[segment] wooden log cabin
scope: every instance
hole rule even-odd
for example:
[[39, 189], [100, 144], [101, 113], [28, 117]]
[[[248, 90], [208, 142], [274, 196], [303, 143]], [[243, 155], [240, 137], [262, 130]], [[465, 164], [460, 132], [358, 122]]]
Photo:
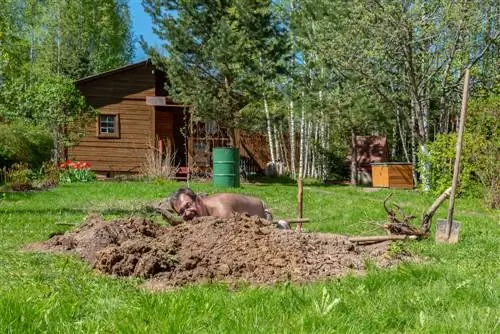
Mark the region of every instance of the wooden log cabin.
[[[99, 114], [95, 123], [89, 126], [79, 144], [69, 150], [69, 158], [76, 160], [89, 162], [96, 173], [101, 176], [110, 177], [120, 174], [131, 174], [140, 173], [148, 155], [155, 149], [162, 149], [162, 145], [169, 145], [175, 155], [174, 164], [184, 172], [188, 170], [210, 173], [211, 150], [215, 145], [226, 146], [229, 142], [225, 134], [207, 137], [207, 133], [212, 134], [213, 126], [208, 124], [201, 124], [203, 131], [197, 130], [200, 126], [189, 125], [189, 113], [187, 107], [175, 103], [168, 97], [165, 88], [165, 74], [154, 67], [149, 59], [117, 69], [78, 80], [76, 84], [88, 103], [98, 110]], [[266, 139], [258, 134], [243, 134], [240, 148], [242, 164], [256, 172], [262, 171], [269, 158], [262, 141]]]

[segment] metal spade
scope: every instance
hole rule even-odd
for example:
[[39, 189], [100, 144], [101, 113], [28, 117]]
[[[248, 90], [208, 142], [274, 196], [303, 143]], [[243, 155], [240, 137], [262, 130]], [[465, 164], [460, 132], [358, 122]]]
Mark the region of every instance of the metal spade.
[[460, 121], [457, 140], [452, 185], [452, 189], [450, 195], [450, 199], [447, 219], [442, 219], [438, 220], [436, 230], [436, 243], [457, 243], [459, 234], [460, 223], [456, 221], [453, 221], [454, 205], [456, 190], [459, 178], [460, 160], [462, 144], [466, 114], [468, 94], [469, 78], [469, 70], [467, 67], [465, 74], [463, 92], [461, 108]]

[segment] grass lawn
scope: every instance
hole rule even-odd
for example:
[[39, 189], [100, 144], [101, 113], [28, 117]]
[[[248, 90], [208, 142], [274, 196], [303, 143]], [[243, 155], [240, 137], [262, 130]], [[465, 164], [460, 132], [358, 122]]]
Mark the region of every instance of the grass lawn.
[[[402, 265], [388, 270], [373, 268], [363, 277], [350, 276], [343, 279], [298, 286], [285, 283], [274, 287], [241, 287], [236, 292], [223, 285], [188, 286], [173, 292], [154, 294], [137, 289], [140, 279], [121, 279], [99, 275], [86, 264], [73, 257], [20, 252], [20, 247], [30, 242], [46, 240], [51, 233], [65, 231], [73, 227], [55, 223], [80, 223], [90, 212], [100, 212], [107, 218], [126, 217], [137, 214], [159, 218], [145, 210], [146, 205], [167, 195], [182, 184], [175, 183], [115, 182], [97, 182], [86, 184], [69, 184], [44, 192], [0, 194], [0, 333], [98, 333], [402, 333], [500, 333], [499, 269], [500, 213], [485, 209], [480, 200], [458, 199], [455, 206], [455, 219], [462, 222], [459, 244], [453, 245], [436, 245], [434, 239], [395, 244], [395, 249], [403, 248], [425, 259], [423, 263]], [[381, 203], [391, 191], [393, 201], [420, 218], [435, 198], [414, 191], [390, 190], [367, 192], [360, 188], [306, 184], [304, 191], [304, 215], [313, 221], [305, 229], [346, 234], [380, 234], [370, 222], [383, 222], [386, 215]], [[291, 184], [247, 184], [233, 191], [259, 196], [272, 208], [275, 218], [292, 217], [296, 215], [296, 186]], [[208, 184], [190, 184], [194, 190], [210, 193], [216, 191]], [[449, 202], [445, 202], [434, 217], [445, 218]]]

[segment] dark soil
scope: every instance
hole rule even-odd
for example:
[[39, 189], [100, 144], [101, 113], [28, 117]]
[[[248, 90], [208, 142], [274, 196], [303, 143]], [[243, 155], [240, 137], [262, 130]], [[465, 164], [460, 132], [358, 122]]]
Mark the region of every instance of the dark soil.
[[146, 287], [153, 290], [161, 290], [189, 283], [214, 282], [261, 284], [270, 284], [287, 281], [303, 283], [316, 280], [341, 277], [349, 273], [363, 273], [368, 261], [380, 267], [391, 266], [398, 261], [387, 256], [388, 243], [382, 243], [366, 246], [355, 246], [344, 236], [320, 233], [297, 233], [293, 231], [276, 229], [270, 222], [256, 217], [236, 215], [228, 219], [209, 217], [199, 218], [190, 223], [169, 227], [161, 226], [145, 218], [134, 218], [111, 221], [103, 221], [100, 216], [93, 215], [88, 217], [82, 226], [63, 235], [57, 235], [44, 242], [27, 245], [24, 250], [75, 253], [101, 273], [122, 276], [135, 276], [147, 278]]

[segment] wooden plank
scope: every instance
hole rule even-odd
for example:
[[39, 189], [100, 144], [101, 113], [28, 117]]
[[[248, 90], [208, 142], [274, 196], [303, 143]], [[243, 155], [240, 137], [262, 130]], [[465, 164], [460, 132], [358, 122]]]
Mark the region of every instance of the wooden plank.
[[372, 166], [372, 183], [373, 187], [389, 187], [388, 172], [387, 167], [385, 166], [374, 166], [376, 165]]
[[107, 150], [103, 149], [101, 150], [79, 150], [71, 152], [74, 154], [75, 160], [81, 160], [104, 161], [136, 161], [136, 162], [145, 160], [147, 152], [145, 150], [141, 151], [131, 150], [128, 155], [115, 153], [110, 152], [114, 150]]
[[144, 142], [129, 141], [125, 142], [121, 142], [111, 141], [113, 139], [105, 139], [107, 140], [93, 141], [87, 141], [75, 147], [81, 148], [85, 148], [95, 150], [101, 149], [105, 147], [110, 148], [117, 148], [126, 147], [130, 149], [144, 149], [148, 147], [148, 144]]
[[146, 159], [142, 156], [101, 156], [93, 154], [79, 154], [77, 161], [89, 161], [92, 165], [95, 163], [100, 162], [104, 164], [111, 164], [109, 165], [118, 164], [127, 164], [136, 165], [134, 164], [141, 165]]
[[118, 106], [129, 107], [133, 107], [142, 106], [147, 109], [152, 108], [145, 104], [145, 99], [128, 99], [121, 97], [116, 99], [112, 99], [108, 96], [103, 97], [97, 96], [86, 96], [87, 102], [94, 102], [98, 104], [103, 105], [99, 108], [111, 107], [109, 108], [115, 108]]
[[126, 165], [122, 163], [118, 164], [104, 164], [96, 163], [92, 165], [91, 169], [94, 171], [103, 173], [112, 172], [129, 172], [136, 173], [140, 172], [141, 166], [137, 164], [133, 165]]

